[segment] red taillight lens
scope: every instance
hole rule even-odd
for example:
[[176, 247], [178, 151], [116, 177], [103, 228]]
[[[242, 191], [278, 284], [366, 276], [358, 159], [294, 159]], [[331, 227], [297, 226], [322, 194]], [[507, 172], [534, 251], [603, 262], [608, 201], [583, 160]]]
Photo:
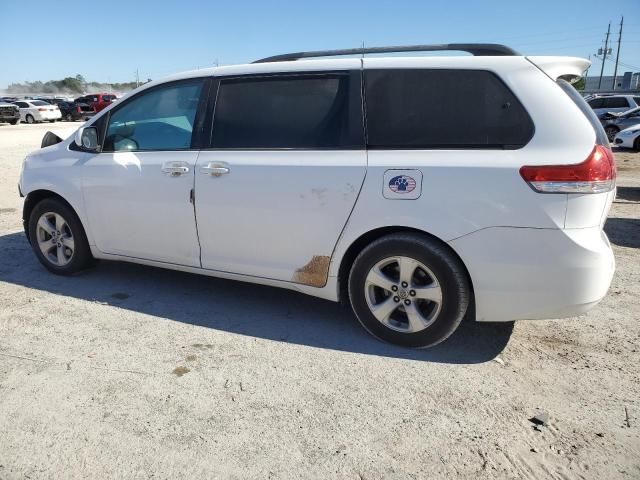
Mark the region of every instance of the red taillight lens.
[[77, 113], [81, 113], [81, 109], [78, 105], [76, 108]]
[[45, 108], [38, 108], [38, 111], [45, 112], [43, 111], [47, 111], [47, 109]]
[[522, 166], [519, 173], [534, 191], [542, 193], [601, 193], [609, 191], [615, 187], [616, 169], [613, 154], [609, 148], [601, 145], [596, 145], [593, 151], [585, 161], [579, 164], [560, 165]]

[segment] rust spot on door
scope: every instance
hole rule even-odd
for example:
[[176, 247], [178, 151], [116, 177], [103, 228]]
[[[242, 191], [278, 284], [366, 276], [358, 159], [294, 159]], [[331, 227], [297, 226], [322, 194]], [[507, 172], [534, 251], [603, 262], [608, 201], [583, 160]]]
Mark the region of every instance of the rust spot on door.
[[294, 282], [316, 287], [323, 287], [326, 283], [330, 261], [330, 256], [313, 256], [309, 262], [295, 272], [293, 279]]

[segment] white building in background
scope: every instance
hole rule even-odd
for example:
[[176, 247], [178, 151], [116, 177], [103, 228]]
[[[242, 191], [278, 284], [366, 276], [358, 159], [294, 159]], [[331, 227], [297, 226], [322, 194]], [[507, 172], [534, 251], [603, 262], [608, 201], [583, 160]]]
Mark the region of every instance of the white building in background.
[[[635, 90], [640, 90], [640, 72], [624, 72], [624, 74], [616, 76], [615, 89], [616, 91]], [[599, 89], [600, 78], [599, 75], [589, 75], [586, 79], [584, 91], [610, 91], [614, 90], [613, 83], [614, 76], [602, 76], [602, 81]]]

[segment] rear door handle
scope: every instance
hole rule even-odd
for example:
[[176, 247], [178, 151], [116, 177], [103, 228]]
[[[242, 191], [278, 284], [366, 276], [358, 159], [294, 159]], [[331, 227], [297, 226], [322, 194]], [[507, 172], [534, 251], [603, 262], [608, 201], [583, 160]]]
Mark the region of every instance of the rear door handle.
[[230, 170], [227, 164], [222, 162], [212, 162], [207, 165], [201, 168], [201, 172], [205, 174], [218, 177], [224, 174], [230, 173]]
[[162, 168], [162, 172], [170, 176], [175, 177], [180, 176], [189, 172], [189, 167], [187, 162], [179, 161], [169, 161], [163, 163]]

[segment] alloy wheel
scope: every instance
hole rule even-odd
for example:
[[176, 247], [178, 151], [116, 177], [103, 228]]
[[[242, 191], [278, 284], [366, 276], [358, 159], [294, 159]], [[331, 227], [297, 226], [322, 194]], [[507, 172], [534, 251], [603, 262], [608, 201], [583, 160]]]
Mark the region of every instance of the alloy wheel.
[[41, 215], [37, 222], [36, 231], [36, 239], [40, 250], [43, 255], [52, 265], [60, 267], [67, 265], [73, 257], [75, 249], [75, 245], [72, 232], [66, 220], [60, 214], [52, 212], [48, 212]]
[[422, 263], [412, 258], [404, 256], [396, 256], [383, 259], [374, 265], [370, 270], [365, 281], [365, 298], [370, 311], [377, 320], [390, 329], [405, 333], [414, 333], [424, 330], [434, 323], [442, 309], [443, 296], [441, 286], [433, 272]]

